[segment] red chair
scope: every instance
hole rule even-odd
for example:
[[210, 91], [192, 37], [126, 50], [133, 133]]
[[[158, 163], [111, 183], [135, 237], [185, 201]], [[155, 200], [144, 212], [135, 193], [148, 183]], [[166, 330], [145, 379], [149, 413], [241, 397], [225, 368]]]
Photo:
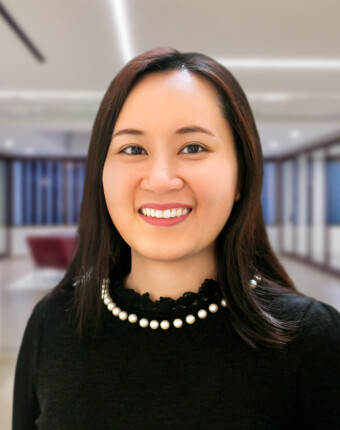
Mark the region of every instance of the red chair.
[[41, 268], [66, 269], [71, 262], [75, 251], [76, 251], [76, 237], [64, 236], [56, 236], [29, 236], [26, 238], [31, 255], [37, 267]]

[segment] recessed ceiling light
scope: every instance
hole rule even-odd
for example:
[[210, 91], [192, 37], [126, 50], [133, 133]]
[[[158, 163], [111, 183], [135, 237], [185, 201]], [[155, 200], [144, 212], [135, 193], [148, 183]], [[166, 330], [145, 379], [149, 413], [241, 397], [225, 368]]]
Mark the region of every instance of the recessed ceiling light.
[[293, 139], [297, 139], [301, 136], [301, 132], [300, 131], [295, 129], [296, 130], [292, 130], [290, 133], [290, 137]]
[[132, 53], [130, 36], [128, 28], [128, 23], [126, 10], [126, 6], [127, 2], [123, 0], [111, 0], [111, 4], [112, 6], [115, 23], [118, 32], [118, 36], [121, 46], [123, 57], [124, 63], [128, 62], [133, 56]]
[[14, 147], [15, 143], [14, 139], [10, 138], [8, 138], [4, 140], [4, 145], [6, 148], [10, 148]]
[[279, 70], [286, 69], [298, 70], [296, 69], [311, 70], [340, 70], [340, 60], [338, 59], [315, 58], [303, 59], [277, 58], [275, 59], [261, 58], [222, 58], [216, 60], [227, 67], [241, 69], [277, 69]]
[[27, 91], [5, 90], [0, 90], [0, 100], [14, 100], [12, 99], [20, 100], [35, 101], [39, 102], [44, 101], [59, 101], [91, 101], [98, 102], [102, 99], [104, 92], [90, 91]]
[[291, 100], [293, 95], [291, 94], [293, 93], [285, 93], [265, 92], [250, 92], [246, 94], [250, 100], [254, 101], [275, 102], [273, 103], [282, 102], [286, 102]]
[[276, 148], [280, 145], [279, 144], [278, 140], [274, 139], [273, 139], [269, 141], [269, 146], [272, 148]]

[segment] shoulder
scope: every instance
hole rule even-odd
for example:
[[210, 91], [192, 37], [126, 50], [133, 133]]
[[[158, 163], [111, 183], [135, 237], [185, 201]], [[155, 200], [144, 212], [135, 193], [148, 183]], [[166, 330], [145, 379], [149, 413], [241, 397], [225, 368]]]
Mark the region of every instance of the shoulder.
[[291, 320], [298, 320], [298, 327], [297, 336], [288, 345], [286, 358], [291, 370], [291, 383], [294, 388], [294, 395], [297, 408], [297, 419], [299, 423], [299, 428], [307, 429], [332, 429], [339, 428], [340, 420], [338, 404], [340, 381], [340, 313], [331, 305], [315, 299], [294, 294], [288, 294], [275, 301], [281, 310]]
[[340, 354], [340, 314], [334, 307], [321, 301], [316, 300], [312, 300], [305, 310], [301, 324], [299, 336], [300, 342], [304, 349], [304, 354], [314, 350], [324, 355], [326, 347], [329, 353], [331, 352]]
[[19, 351], [18, 363], [26, 363], [26, 367], [29, 363], [34, 370], [40, 358], [42, 349], [58, 339], [65, 339], [65, 334], [74, 335], [75, 331], [75, 319], [71, 310], [69, 299], [65, 297], [51, 294], [50, 292], [37, 302], [32, 311], [28, 320], [23, 334]]
[[271, 308], [274, 310], [274, 315], [286, 321], [295, 322], [298, 326], [298, 331], [296, 339], [292, 343], [297, 349], [305, 352], [312, 349], [317, 349], [321, 350], [324, 346], [340, 349], [340, 312], [331, 305], [307, 296], [303, 296], [293, 293], [287, 293], [275, 298], [271, 304]]
[[335, 324], [335, 325], [339, 324], [340, 315], [338, 310], [331, 305], [323, 302], [311, 297], [302, 295], [292, 292], [288, 292], [274, 297], [268, 302], [271, 309], [280, 316], [288, 318], [288, 319], [298, 317], [306, 320], [307, 325], [315, 321], [324, 322], [325, 324], [329, 323], [330, 325]]
[[318, 336], [324, 333], [334, 334], [335, 336], [339, 336], [340, 330], [340, 315], [337, 309], [329, 304], [313, 299], [306, 308], [304, 314], [303, 323], [301, 327], [301, 331], [306, 335], [308, 334], [312, 336]]
[[26, 331], [31, 333], [40, 331], [47, 325], [60, 325], [65, 320], [70, 320], [70, 316], [72, 313], [73, 296], [69, 294], [65, 295], [61, 294], [56, 294], [53, 290], [40, 299], [35, 305], [27, 322]]

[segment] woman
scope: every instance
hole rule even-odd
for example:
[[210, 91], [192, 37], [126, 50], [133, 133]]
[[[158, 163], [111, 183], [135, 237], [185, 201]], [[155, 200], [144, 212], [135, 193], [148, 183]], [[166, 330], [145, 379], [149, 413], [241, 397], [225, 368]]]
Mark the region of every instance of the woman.
[[333, 307], [304, 296], [297, 291], [270, 247], [263, 222], [260, 199], [263, 165], [260, 141], [247, 99], [234, 77], [223, 67], [210, 58], [196, 53], [183, 54], [173, 49], [158, 48], [132, 59], [114, 79], [106, 92], [95, 121], [88, 155], [87, 170], [79, 226], [79, 248], [62, 282], [35, 307], [26, 328], [17, 364], [14, 399], [13, 429], [276, 429], [340, 429], [338, 405], [340, 315]]

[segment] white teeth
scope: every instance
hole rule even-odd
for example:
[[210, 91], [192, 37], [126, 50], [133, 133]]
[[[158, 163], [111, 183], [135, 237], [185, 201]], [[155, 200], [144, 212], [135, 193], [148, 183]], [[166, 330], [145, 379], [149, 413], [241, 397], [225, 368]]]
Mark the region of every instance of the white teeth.
[[148, 217], [163, 218], [172, 218], [181, 216], [185, 215], [190, 212], [190, 209], [184, 208], [186, 209], [177, 208], [179, 209], [168, 209], [163, 211], [161, 210], [157, 210], [149, 208], [142, 208], [141, 210], [142, 214], [148, 216]]

